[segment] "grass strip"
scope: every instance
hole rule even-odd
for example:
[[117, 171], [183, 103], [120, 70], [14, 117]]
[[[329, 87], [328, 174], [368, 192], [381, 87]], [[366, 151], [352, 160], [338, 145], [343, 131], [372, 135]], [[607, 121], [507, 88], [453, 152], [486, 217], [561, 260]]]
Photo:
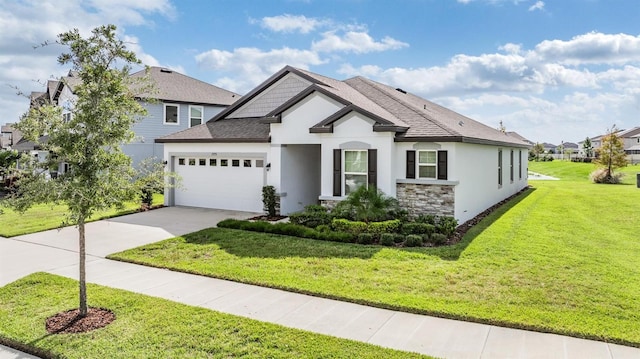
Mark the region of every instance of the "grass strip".
[[[67, 207], [63, 205], [40, 204], [31, 208], [24, 213], [20, 213], [7, 208], [0, 207], [3, 213], [0, 216], [0, 236], [5, 237], [11, 237], [59, 228], [63, 222], [67, 211]], [[93, 215], [89, 221], [95, 221], [107, 218], [111, 218], [128, 214], [136, 213], [140, 207], [140, 201], [133, 201], [125, 204], [125, 207], [121, 210], [114, 209], [99, 212]], [[154, 194], [153, 201], [154, 204], [162, 204], [165, 197], [161, 194]]]
[[89, 284], [89, 305], [96, 307], [108, 308], [116, 313], [116, 320], [105, 328], [81, 334], [63, 334], [51, 335], [46, 332], [44, 323], [46, 318], [58, 312], [73, 308], [77, 305], [77, 281], [44, 273], [36, 273], [0, 288], [0, 343], [4, 343], [46, 358], [227, 358], [232, 357], [271, 358], [417, 358], [421, 355], [383, 348], [369, 344], [312, 333], [248, 319], [125, 291]]

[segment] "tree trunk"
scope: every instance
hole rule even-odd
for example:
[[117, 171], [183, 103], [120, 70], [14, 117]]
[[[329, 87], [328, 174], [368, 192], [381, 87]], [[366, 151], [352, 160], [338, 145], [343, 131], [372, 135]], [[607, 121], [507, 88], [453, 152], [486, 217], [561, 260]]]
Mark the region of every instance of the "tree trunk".
[[84, 318], [87, 314], [87, 304], [86, 281], [86, 271], [85, 264], [86, 260], [85, 251], [85, 226], [84, 217], [78, 221], [79, 241], [79, 306], [79, 316]]

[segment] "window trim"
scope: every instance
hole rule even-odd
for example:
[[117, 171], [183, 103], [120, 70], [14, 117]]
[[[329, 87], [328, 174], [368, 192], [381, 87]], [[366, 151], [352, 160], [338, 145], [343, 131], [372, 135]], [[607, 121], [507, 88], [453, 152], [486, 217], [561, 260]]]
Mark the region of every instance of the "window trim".
[[189, 128], [194, 127], [194, 125], [192, 125], [192, 119], [195, 119], [195, 117], [192, 117], [192, 113], [191, 112], [192, 108], [198, 108], [200, 109], [201, 117], [199, 118], [200, 122], [198, 125], [200, 125], [204, 123], [204, 106], [193, 105], [189, 105], [189, 111], [188, 115], [189, 119]]
[[[165, 125], [169, 125], [176, 126], [180, 125], [180, 105], [178, 104], [168, 103], [164, 103], [163, 110], [163, 124]], [[176, 107], [176, 122], [167, 122], [167, 107], [169, 106]]]
[[[419, 179], [428, 179], [437, 180], [438, 178], [438, 151], [436, 150], [418, 150], [416, 154], [417, 154], [415, 162], [416, 162], [416, 178]], [[424, 153], [432, 152], [435, 155], [433, 164], [426, 164], [428, 163], [422, 164], [420, 162], [420, 153]], [[424, 177], [420, 176], [420, 168], [421, 166], [428, 167], [433, 167], [435, 171], [433, 172], [435, 173], [434, 177]]]
[[[369, 183], [369, 165], [368, 160], [369, 156], [368, 149], [343, 149], [342, 152], [342, 178], [342, 185], [343, 183], [342, 193], [343, 197], [348, 195], [347, 191], [348, 185], [347, 187], [346, 181], [347, 175], [363, 175], [366, 177], [365, 184], [368, 189]], [[362, 172], [347, 172], [346, 167], [347, 166], [346, 155], [347, 152], [362, 152], [366, 155], [365, 163], [366, 169]]]
[[510, 182], [513, 183], [514, 181], [514, 151], [515, 150], [511, 149], [510, 154]]
[[502, 149], [498, 149], [498, 184], [499, 188], [502, 187], [503, 180], [502, 178], [503, 172], [502, 174], [503, 166], [503, 153]]

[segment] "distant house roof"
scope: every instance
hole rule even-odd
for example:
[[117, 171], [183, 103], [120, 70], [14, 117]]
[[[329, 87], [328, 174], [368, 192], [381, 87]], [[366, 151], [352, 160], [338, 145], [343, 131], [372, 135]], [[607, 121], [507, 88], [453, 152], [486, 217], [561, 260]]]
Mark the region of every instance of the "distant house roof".
[[20, 152], [23, 152], [40, 149], [40, 145], [38, 144], [45, 143], [49, 140], [47, 135], [44, 136], [42, 136], [38, 139], [38, 143], [28, 140], [25, 138], [23, 138], [17, 143], [13, 146], [11, 148]]
[[[165, 101], [169, 101], [227, 106], [236, 101], [241, 96], [235, 93], [196, 79], [166, 68], [156, 67], [149, 68], [149, 76], [151, 80], [155, 85], [156, 92], [139, 94], [139, 98], [151, 98]], [[145, 69], [130, 75], [134, 78], [139, 78], [145, 76]]]
[[[506, 145], [520, 147], [528, 147], [527, 143], [518, 138], [509, 135], [434, 103], [399, 89], [361, 77], [356, 77], [343, 81], [333, 79], [304, 70], [286, 66], [267, 80], [210, 120], [206, 125], [197, 126], [156, 140], [156, 142], [186, 142], [190, 141], [211, 142], [243, 142], [247, 137], [232, 127], [241, 124], [252, 131], [251, 138], [259, 134], [262, 141], [269, 141], [269, 122], [277, 121], [278, 116], [313, 92], [319, 92], [344, 105], [342, 109], [310, 128], [310, 132], [332, 132], [333, 123], [353, 111], [360, 113], [374, 120], [374, 130], [396, 132], [395, 141], [446, 141]], [[310, 82], [309, 86], [297, 95], [270, 111], [266, 110], [257, 118], [233, 118], [233, 113], [290, 72]], [[223, 125], [216, 122], [228, 121]]]
[[514, 131], [509, 131], [505, 133], [508, 135], [508, 136], [516, 138], [524, 142], [529, 144], [531, 146], [535, 145], [535, 143], [522, 136], [516, 132]]
[[579, 145], [575, 143], [569, 142], [563, 142], [562, 144], [557, 147], [563, 146], [565, 149], [578, 149], [579, 147]]
[[543, 147], [546, 149], [556, 149], [557, 146], [553, 144], [544, 142], [543, 144], [542, 142]]

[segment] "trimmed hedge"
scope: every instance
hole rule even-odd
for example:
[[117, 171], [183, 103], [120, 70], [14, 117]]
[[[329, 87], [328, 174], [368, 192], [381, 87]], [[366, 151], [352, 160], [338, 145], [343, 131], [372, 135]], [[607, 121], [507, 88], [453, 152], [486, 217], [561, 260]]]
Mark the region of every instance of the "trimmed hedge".
[[338, 242], [353, 243], [356, 237], [350, 233], [326, 231], [323, 232], [300, 225], [289, 223], [278, 223], [272, 224], [265, 221], [253, 221], [231, 219], [227, 219], [218, 223], [217, 227], [268, 233], [293, 236], [298, 237]]

